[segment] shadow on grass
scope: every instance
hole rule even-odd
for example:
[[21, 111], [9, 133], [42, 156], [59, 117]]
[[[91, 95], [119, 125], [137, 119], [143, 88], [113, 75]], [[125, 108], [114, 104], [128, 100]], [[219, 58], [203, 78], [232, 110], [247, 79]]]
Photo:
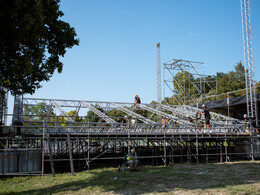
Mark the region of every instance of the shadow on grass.
[[[224, 188], [228, 186], [233, 186], [260, 182], [260, 162], [244, 162], [246, 163], [204, 164], [191, 164], [160, 167], [139, 167], [138, 172], [132, 172], [126, 171], [120, 172], [116, 172], [116, 168], [102, 169], [94, 170], [86, 172], [77, 173], [75, 177], [71, 176], [71, 181], [65, 182], [61, 184], [50, 184], [50, 187], [43, 187], [39, 189], [25, 190], [21, 192], [10, 192], [4, 194], [41, 194], [64, 193], [69, 194], [75, 192], [79, 193], [80, 192], [87, 194], [91, 193], [95, 194], [108, 192], [112, 192], [118, 194], [138, 194], [147, 193], [170, 192], [177, 190], [200, 190], [219, 188]], [[62, 174], [54, 179], [55, 180], [63, 179]]]

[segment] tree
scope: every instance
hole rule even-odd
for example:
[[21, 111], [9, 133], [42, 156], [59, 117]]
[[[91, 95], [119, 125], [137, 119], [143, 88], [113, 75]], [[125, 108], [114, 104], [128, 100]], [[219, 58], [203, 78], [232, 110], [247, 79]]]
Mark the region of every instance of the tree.
[[[245, 71], [244, 67], [240, 61], [235, 67], [235, 71], [231, 71], [227, 74], [228, 73], [217, 73], [217, 92], [220, 94], [229, 92], [234, 91], [240, 90], [241, 89], [245, 89]], [[230, 95], [234, 97], [244, 95], [246, 95], [242, 92], [237, 92], [239, 93], [233, 93]]]
[[[31, 106], [25, 105], [24, 108], [24, 116], [25, 114], [24, 120], [27, 121], [43, 121], [45, 119], [54, 121], [54, 119], [49, 117], [55, 115], [54, 112], [53, 108], [46, 106], [46, 103], [42, 102], [35, 106]], [[46, 117], [47, 115], [47, 119]]]
[[178, 94], [183, 97], [188, 95], [184, 93], [187, 92], [189, 94], [193, 94], [195, 90], [194, 86], [190, 83], [193, 82], [194, 82], [194, 78], [192, 74], [187, 71], [183, 71], [185, 72], [179, 72], [174, 76], [175, 80], [173, 81], [174, 89], [179, 92], [178, 93]]
[[108, 110], [106, 111], [106, 115], [112, 118], [112, 119], [116, 120], [116, 118], [118, 118], [122, 119], [125, 115], [125, 113], [119, 110], [113, 109]]
[[78, 114], [75, 110], [71, 110], [71, 111], [67, 113], [69, 117], [70, 116], [75, 122], [82, 122], [82, 118], [78, 116]]
[[258, 81], [255, 85], [256, 90], [255, 88], [256, 91], [254, 92], [259, 93], [260, 93], [260, 81]]
[[0, 39], [0, 86], [10, 90], [13, 95], [18, 95], [27, 93], [32, 94], [40, 87], [40, 82], [49, 80], [56, 70], [61, 74], [63, 65], [58, 58], [66, 54], [66, 48], [71, 48], [75, 45], [79, 45], [79, 40], [75, 39], [76, 35], [75, 30], [67, 23], [59, 19], [64, 15], [62, 11], [59, 10], [59, 4], [60, 0], [10, 0], [6, 1], [2, 0], [0, 3], [0, 20], [1, 24]]

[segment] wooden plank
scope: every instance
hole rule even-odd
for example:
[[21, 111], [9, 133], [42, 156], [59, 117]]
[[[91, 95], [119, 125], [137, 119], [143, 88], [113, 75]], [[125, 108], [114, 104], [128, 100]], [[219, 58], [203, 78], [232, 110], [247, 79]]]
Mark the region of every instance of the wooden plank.
[[52, 150], [51, 146], [50, 137], [48, 133], [46, 133], [48, 145], [49, 150], [50, 162], [51, 168], [52, 176], [55, 177], [55, 169], [53, 159]]
[[67, 136], [68, 146], [69, 151], [70, 163], [71, 172], [72, 176], [75, 176], [74, 169], [73, 158], [71, 144], [70, 135], [68, 132]]

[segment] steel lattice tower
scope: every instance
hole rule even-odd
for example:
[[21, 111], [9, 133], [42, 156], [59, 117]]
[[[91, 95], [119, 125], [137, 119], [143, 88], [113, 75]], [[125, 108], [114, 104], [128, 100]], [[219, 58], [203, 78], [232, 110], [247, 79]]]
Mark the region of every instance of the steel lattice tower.
[[13, 114], [14, 114], [12, 120], [13, 125], [19, 125], [23, 124], [24, 117], [23, 116], [23, 96], [21, 95], [15, 95], [14, 103]]
[[8, 105], [7, 107], [8, 101], [8, 92], [5, 88], [1, 87], [0, 88], [0, 126], [3, 125], [8, 125], [6, 124], [7, 122], [7, 117]]
[[245, 72], [246, 92], [247, 93], [246, 98], [247, 96], [247, 114], [248, 116], [256, 119], [256, 122], [258, 118], [257, 113], [257, 105], [255, 89], [255, 77], [253, 59], [253, 53], [252, 38], [251, 29], [250, 8], [250, 0], [241, 0], [241, 10], [242, 26], [243, 40], [244, 54]]
[[161, 101], [161, 95], [162, 97], [161, 90], [161, 69], [160, 54], [160, 43], [156, 43], [155, 45], [156, 49], [156, 76], [157, 92], [157, 101], [160, 105]]

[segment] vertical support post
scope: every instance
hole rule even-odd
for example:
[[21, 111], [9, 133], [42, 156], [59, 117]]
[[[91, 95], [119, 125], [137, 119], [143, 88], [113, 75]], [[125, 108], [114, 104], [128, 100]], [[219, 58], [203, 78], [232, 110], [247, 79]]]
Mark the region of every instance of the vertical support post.
[[52, 150], [51, 146], [50, 137], [48, 133], [46, 133], [47, 140], [48, 144], [49, 151], [50, 161], [51, 168], [52, 176], [55, 177], [55, 171], [53, 159]]
[[171, 145], [171, 163], [173, 166], [174, 162], [174, 156], [172, 155], [174, 155], [173, 151], [173, 147]]
[[206, 149], [206, 163], [208, 163], [208, 146]]
[[42, 144], [42, 168], [41, 173], [43, 177], [44, 174], [44, 162], [45, 148], [45, 140], [44, 142], [45, 136], [45, 122], [43, 119], [43, 129]]
[[251, 135], [251, 160], [254, 161], [254, 153], [253, 144], [252, 133]]
[[181, 165], [183, 162], [183, 148], [181, 146]]
[[187, 163], [190, 163], [190, 153], [189, 142], [186, 142], [187, 154]]
[[197, 130], [196, 133], [196, 153], [197, 161], [197, 165], [199, 162], [199, 154], [198, 143], [198, 139]]
[[227, 148], [227, 144], [226, 133], [225, 135], [225, 150], [226, 162], [228, 162], [228, 155]]
[[[172, 146], [174, 146], [172, 142], [171, 146], [172, 152], [172, 166], [174, 163], [174, 147]], [[172, 140], [174, 143], [174, 136], [172, 134]]]
[[128, 153], [130, 153], [130, 128], [128, 128]]
[[164, 131], [164, 163], [166, 167], [167, 164], [166, 159], [167, 161], [166, 156], [167, 156], [166, 151], [166, 128]]
[[152, 146], [152, 162], [153, 166], [155, 165], [154, 154], [155, 156], [154, 151], [154, 146]]
[[222, 149], [223, 145], [223, 141], [221, 142], [220, 153], [220, 161], [222, 164], [223, 160], [223, 154]]
[[157, 100], [158, 104], [161, 104], [161, 69], [160, 54], [160, 43], [156, 43], [155, 45], [156, 49], [156, 76], [157, 92]]
[[90, 158], [89, 160], [90, 156], [90, 150], [89, 152], [90, 149], [90, 145], [89, 147], [90, 141], [90, 131], [89, 133], [90, 126], [90, 122], [88, 117], [88, 156], [87, 163], [88, 169], [89, 171], [89, 166]]
[[[230, 115], [230, 111], [229, 107], [230, 103], [229, 94], [227, 91], [227, 98], [228, 112], [228, 118]], [[228, 121], [228, 125], [229, 123], [231, 121]]]
[[70, 163], [71, 172], [72, 176], [75, 176], [74, 171], [73, 157], [72, 152], [71, 144], [70, 135], [71, 134], [67, 133], [68, 148], [69, 151]]

